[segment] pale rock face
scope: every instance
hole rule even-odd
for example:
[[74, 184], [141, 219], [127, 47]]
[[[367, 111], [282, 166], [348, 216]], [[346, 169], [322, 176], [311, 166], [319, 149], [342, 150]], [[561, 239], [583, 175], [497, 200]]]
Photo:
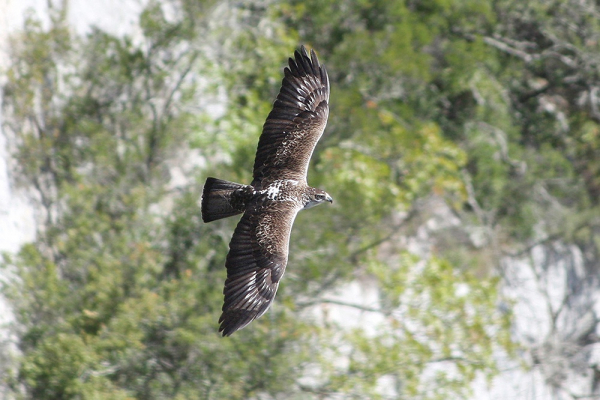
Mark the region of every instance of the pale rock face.
[[[9, 143], [6, 132], [2, 130], [3, 121], [2, 110], [2, 90], [0, 89], [0, 252], [7, 252], [12, 253], [17, 252], [24, 243], [31, 241], [35, 238], [35, 226], [34, 209], [24, 191], [16, 189], [10, 179], [11, 165]], [[24, 19], [23, 14], [24, 10], [29, 7], [38, 8], [45, 1], [26, 0], [20, 1], [0, 0], [0, 88], [5, 82], [5, 77], [1, 72], [7, 67], [8, 51], [8, 38], [10, 33], [22, 27]], [[16, 351], [15, 345], [11, 345], [10, 334], [3, 327], [14, 320], [14, 315], [4, 298], [0, 296], [0, 344], [0, 355]], [[0, 281], [4, 281], [8, 278], [3, 273], [0, 277]], [[0, 375], [6, 366], [0, 366]], [[0, 387], [0, 395], [4, 392], [4, 388]]]

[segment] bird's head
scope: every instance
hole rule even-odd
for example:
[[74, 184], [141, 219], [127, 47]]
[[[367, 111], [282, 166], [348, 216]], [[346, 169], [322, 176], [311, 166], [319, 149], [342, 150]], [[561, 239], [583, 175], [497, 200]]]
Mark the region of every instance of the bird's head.
[[305, 204], [303, 209], [308, 209], [325, 202], [333, 203], [333, 200], [331, 196], [323, 190], [315, 188], [310, 188], [306, 194], [305, 199]]

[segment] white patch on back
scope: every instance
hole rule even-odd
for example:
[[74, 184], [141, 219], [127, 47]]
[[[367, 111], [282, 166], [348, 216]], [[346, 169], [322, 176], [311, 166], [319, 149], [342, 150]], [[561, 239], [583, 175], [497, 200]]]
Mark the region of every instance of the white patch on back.
[[290, 200], [288, 199], [279, 198], [280, 189], [285, 186], [291, 185], [295, 186], [299, 185], [297, 180], [291, 180], [287, 180], [277, 181], [269, 186], [265, 191], [261, 191], [266, 194], [268, 199], [273, 200]]
[[277, 196], [279, 193], [281, 185], [279, 181], [277, 184], [274, 184], [270, 186], [269, 187], [266, 191], [267, 197], [271, 200], [275, 200]]

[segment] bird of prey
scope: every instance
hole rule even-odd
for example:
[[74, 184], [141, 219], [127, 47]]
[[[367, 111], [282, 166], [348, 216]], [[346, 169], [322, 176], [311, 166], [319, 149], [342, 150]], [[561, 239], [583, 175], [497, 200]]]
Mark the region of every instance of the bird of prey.
[[328, 116], [329, 82], [325, 67], [319, 64], [318, 58], [313, 50], [308, 54], [303, 45], [289, 60], [289, 67], [285, 68], [281, 89], [267, 118], [258, 145], [254, 164], [252, 184], [245, 185], [209, 177], [204, 185], [201, 207], [203, 221], [208, 222], [243, 213], [231, 240], [226, 261], [227, 277], [224, 289], [224, 300], [219, 331], [225, 336], [229, 336], [265, 313], [273, 300], [287, 264], [289, 244], [292, 225], [298, 212], [324, 202], [333, 202], [332, 197], [323, 190], [307, 186], [307, 170], [312, 153], [325, 128]]

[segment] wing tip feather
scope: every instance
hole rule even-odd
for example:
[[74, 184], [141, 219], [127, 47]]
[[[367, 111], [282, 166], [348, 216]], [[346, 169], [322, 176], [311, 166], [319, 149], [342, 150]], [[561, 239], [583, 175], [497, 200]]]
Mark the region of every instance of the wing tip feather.
[[[294, 54], [294, 58], [289, 58], [288, 62], [289, 68], [287, 67], [293, 75], [299, 77], [303, 77], [309, 75], [313, 75], [320, 79], [323, 84], [329, 79], [326, 79], [327, 75], [324, 65], [320, 63], [316, 52], [312, 49], [308, 52], [305, 45], [301, 45], [299, 50], [295, 50]], [[294, 72], [300, 72], [297, 76]]]

